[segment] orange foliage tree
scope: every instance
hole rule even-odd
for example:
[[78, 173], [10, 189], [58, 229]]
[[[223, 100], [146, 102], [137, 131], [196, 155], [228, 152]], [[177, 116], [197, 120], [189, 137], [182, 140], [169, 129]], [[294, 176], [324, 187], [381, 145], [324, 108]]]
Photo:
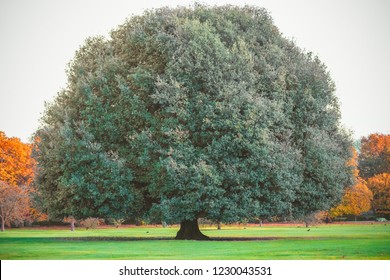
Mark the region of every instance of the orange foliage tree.
[[32, 149], [32, 145], [23, 143], [17, 138], [9, 138], [0, 130], [0, 202], [2, 221], [2, 225], [4, 228], [4, 224], [9, 224], [14, 221], [31, 220], [38, 220], [46, 217], [36, 209], [32, 208], [30, 198], [32, 194], [36, 194], [33, 188], [32, 183], [34, 179], [34, 174], [35, 160], [31, 157]]
[[359, 166], [360, 176], [365, 179], [372, 177], [378, 174], [390, 172], [390, 134], [379, 134], [375, 133], [377, 134], [372, 134], [367, 137], [363, 137], [361, 141], [361, 151], [359, 157]]
[[351, 187], [347, 188], [340, 204], [336, 207], [331, 209], [330, 212], [331, 216], [334, 217], [345, 215], [354, 215], [355, 217], [361, 214], [370, 210], [371, 208], [371, 201], [373, 198], [373, 194], [362, 179], [357, 179], [357, 183]]
[[23, 185], [29, 186], [32, 182], [34, 177], [34, 170], [35, 160], [31, 157], [32, 145], [23, 143], [17, 138], [8, 138], [4, 132], [0, 131], [0, 181], [8, 182], [8, 184], [20, 186]]
[[372, 206], [375, 211], [378, 212], [378, 210], [386, 213], [390, 213], [390, 173], [383, 173], [375, 176], [367, 180], [367, 184], [370, 189], [373, 193], [373, 201]]
[[354, 147], [351, 147], [351, 151], [352, 157], [346, 162], [347, 166], [351, 167], [354, 178], [357, 179], [359, 176], [359, 172], [358, 165], [359, 155], [357, 151]]
[[352, 158], [346, 163], [353, 168], [353, 174], [355, 178], [355, 184], [345, 189], [345, 191], [340, 204], [329, 211], [330, 217], [335, 217], [345, 215], [354, 215], [355, 217], [361, 214], [361, 213], [369, 211], [371, 208], [371, 202], [373, 198], [373, 194], [367, 186], [365, 181], [359, 177], [358, 160], [358, 154], [355, 148], [352, 148]]

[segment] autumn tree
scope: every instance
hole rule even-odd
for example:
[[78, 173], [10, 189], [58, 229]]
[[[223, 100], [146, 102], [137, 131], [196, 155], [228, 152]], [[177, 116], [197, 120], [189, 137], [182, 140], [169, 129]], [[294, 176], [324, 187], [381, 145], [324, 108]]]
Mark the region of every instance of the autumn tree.
[[351, 153], [351, 157], [347, 162], [346, 164], [351, 168], [353, 176], [354, 179], [359, 181], [360, 179], [360, 173], [358, 168], [359, 160], [359, 155], [356, 148], [353, 146], [350, 147]]
[[35, 208], [32, 208], [31, 199], [34, 192], [32, 185], [34, 174], [34, 170], [35, 160], [31, 157], [32, 145], [21, 142], [20, 139], [12, 137], [10, 138], [5, 135], [5, 133], [0, 131], [0, 160], [1, 204], [1, 211], [3, 230], [5, 224], [25, 220], [39, 219], [43, 217], [42, 213]]
[[362, 178], [367, 179], [376, 175], [390, 172], [390, 134], [379, 134], [375, 133], [370, 135], [367, 137], [363, 137], [361, 141], [361, 151], [359, 157], [359, 167], [360, 173]]
[[372, 206], [375, 211], [379, 211], [377, 210], [383, 211], [387, 213], [390, 213], [390, 173], [384, 173], [376, 175], [374, 177], [370, 178], [367, 180], [367, 184], [370, 190], [372, 191], [373, 195], [373, 199]]
[[29, 192], [26, 187], [21, 187], [13, 185], [3, 181], [0, 181], [0, 209], [1, 227], [1, 231], [4, 232], [6, 225], [10, 226], [11, 222], [20, 221], [25, 220], [29, 213], [30, 207], [30, 203]]
[[351, 156], [349, 136], [340, 128], [340, 112], [332, 81], [325, 67], [318, 58], [304, 52], [289, 40], [283, 38], [266, 10], [253, 7], [238, 8], [233, 6], [211, 7], [196, 5], [192, 8], [160, 9], [131, 18], [112, 32], [109, 40], [100, 37], [90, 38], [77, 53], [68, 71], [68, 85], [46, 109], [41, 126], [36, 135], [40, 140], [36, 154], [39, 165], [37, 181], [50, 214], [54, 217], [74, 216], [79, 218], [96, 217], [122, 218], [130, 215], [138, 217], [159, 212], [164, 222], [181, 224], [176, 239], [207, 239], [199, 230], [197, 219], [202, 217], [218, 222], [231, 222], [242, 221], [250, 217], [267, 218], [273, 216], [294, 217], [333, 207], [342, 196], [344, 187], [352, 182], [351, 168], [345, 163]]
[[373, 194], [366, 184], [362, 179], [358, 179], [355, 185], [346, 189], [343, 197], [341, 203], [336, 207], [331, 209], [330, 212], [331, 216], [335, 217], [345, 215], [351, 215], [355, 216], [355, 218], [365, 212], [369, 211], [371, 208], [371, 202], [373, 198]]
[[4, 132], [0, 131], [0, 181], [7, 182], [8, 184], [21, 186], [22, 185], [29, 186], [33, 180], [34, 174], [34, 160], [31, 156], [31, 145], [23, 143], [17, 138], [8, 138]]
[[330, 209], [329, 213], [331, 217], [334, 217], [346, 215], [352, 215], [356, 218], [363, 213], [369, 211], [371, 208], [371, 202], [373, 198], [373, 195], [371, 191], [367, 186], [366, 181], [359, 176], [358, 162], [359, 164], [359, 156], [357, 150], [353, 147], [351, 147], [352, 151], [352, 156], [348, 162], [347, 160], [347, 165], [351, 167], [352, 169], [355, 183], [353, 185], [346, 188], [341, 202], [337, 207]]

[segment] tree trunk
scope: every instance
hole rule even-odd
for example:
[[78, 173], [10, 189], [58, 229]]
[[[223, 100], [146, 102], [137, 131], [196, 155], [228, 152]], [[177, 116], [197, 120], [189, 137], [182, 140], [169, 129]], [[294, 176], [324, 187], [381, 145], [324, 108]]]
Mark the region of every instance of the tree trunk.
[[71, 229], [69, 229], [73, 232], [75, 229], [75, 221], [71, 221], [70, 225]]
[[218, 222], [217, 225], [217, 230], [221, 230], [221, 222]]
[[4, 232], [5, 230], [5, 221], [3, 217], [1, 217], [1, 232]]
[[197, 219], [193, 220], [186, 220], [181, 222], [180, 226], [180, 230], [178, 231], [175, 239], [178, 240], [209, 240], [210, 238], [201, 233], [199, 227]]

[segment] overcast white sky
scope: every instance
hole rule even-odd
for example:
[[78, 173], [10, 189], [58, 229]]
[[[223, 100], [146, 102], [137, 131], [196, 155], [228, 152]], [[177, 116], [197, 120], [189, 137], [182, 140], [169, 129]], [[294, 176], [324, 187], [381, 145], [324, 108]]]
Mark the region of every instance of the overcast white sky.
[[[39, 119], [44, 109], [44, 102], [53, 100], [58, 91], [66, 85], [65, 69], [75, 52], [88, 36], [101, 35], [108, 36], [110, 30], [116, 27], [132, 14], [140, 14], [146, 9], [168, 6], [187, 5], [194, 2], [185, 0], [159, 1], [144, 0], [138, 1], [112, 0], [69, 0], [65, 1], [45, 0], [0, 0], [0, 131], [4, 131], [7, 136], [18, 137], [26, 143], [39, 124]], [[356, 139], [374, 132], [390, 133], [390, 90], [390, 1], [384, 0], [291, 0], [287, 1], [277, 0], [240, 1], [228, 0], [199, 1], [208, 4], [249, 4], [264, 7], [270, 12], [276, 25], [286, 37], [293, 38], [300, 47], [319, 55], [320, 59], [327, 65], [336, 84], [342, 112], [342, 122], [345, 127], [352, 130]]]

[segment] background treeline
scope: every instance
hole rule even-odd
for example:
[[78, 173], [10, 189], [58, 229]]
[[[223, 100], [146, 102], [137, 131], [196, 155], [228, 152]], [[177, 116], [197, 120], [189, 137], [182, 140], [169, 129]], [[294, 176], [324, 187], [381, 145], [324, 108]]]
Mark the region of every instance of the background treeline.
[[[355, 167], [355, 184], [346, 188], [341, 203], [328, 211], [317, 212], [306, 217], [306, 222], [310, 223], [322, 221], [367, 220], [390, 219], [390, 135], [374, 133], [356, 142], [354, 149], [354, 155], [348, 164]], [[35, 162], [31, 155], [32, 144], [24, 144], [17, 138], [8, 138], [4, 132], [0, 132], [0, 213], [3, 226], [23, 226], [27, 225], [46, 226], [56, 226], [71, 223], [69, 218], [61, 220], [49, 220], [35, 186], [33, 185]], [[147, 220], [134, 217], [127, 217], [123, 219], [110, 219], [88, 218], [77, 222], [80, 227], [93, 228], [103, 224], [118, 227], [122, 224], [144, 225], [149, 224], [162, 224], [160, 217], [156, 215], [155, 217], [151, 216]], [[262, 222], [284, 222], [287, 218], [276, 216]], [[202, 218], [200, 225], [213, 224], [213, 222]], [[247, 219], [247, 223], [260, 223], [259, 219]]]

